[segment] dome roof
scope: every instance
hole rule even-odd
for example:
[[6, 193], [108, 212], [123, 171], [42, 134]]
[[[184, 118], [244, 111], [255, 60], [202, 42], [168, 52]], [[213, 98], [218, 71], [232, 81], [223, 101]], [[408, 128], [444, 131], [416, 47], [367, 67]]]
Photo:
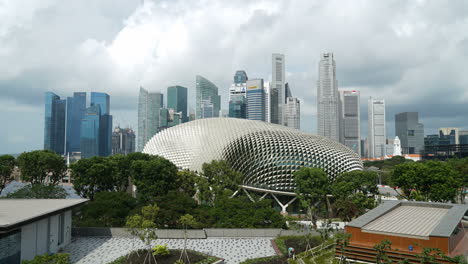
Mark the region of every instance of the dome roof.
[[343, 172], [362, 169], [362, 163], [358, 155], [346, 146], [327, 138], [302, 132], [298, 130], [275, 124], [265, 122], [232, 118], [207, 118], [184, 123], [164, 130], [154, 136], [145, 146], [143, 153], [162, 156], [173, 162], [178, 168], [201, 171], [203, 163], [208, 163], [214, 160], [225, 160], [235, 169], [245, 174], [244, 185], [261, 188], [288, 191], [293, 191], [295, 187], [293, 173], [302, 167], [315, 167], [322, 168], [332, 179]]

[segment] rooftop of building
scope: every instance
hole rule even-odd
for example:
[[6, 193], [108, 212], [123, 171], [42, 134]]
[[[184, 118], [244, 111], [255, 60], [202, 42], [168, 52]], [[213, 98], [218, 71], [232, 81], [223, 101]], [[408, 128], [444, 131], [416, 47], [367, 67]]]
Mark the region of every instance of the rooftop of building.
[[25, 224], [48, 215], [55, 214], [60, 212], [82, 204], [89, 200], [86, 199], [0, 199], [0, 232], [13, 228], [20, 225]]
[[386, 201], [381, 205], [349, 223], [348, 226], [361, 228], [362, 232], [397, 235], [406, 237], [427, 238], [430, 236], [443, 237], [450, 237], [452, 233], [468, 210], [468, 205], [424, 202], [394, 201]]

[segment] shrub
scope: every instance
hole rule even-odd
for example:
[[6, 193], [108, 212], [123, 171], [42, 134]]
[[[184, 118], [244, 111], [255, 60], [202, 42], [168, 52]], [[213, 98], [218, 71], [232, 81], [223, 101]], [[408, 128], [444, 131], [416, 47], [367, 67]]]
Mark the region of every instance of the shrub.
[[165, 245], [157, 245], [152, 248], [154, 257], [155, 256], [165, 256], [170, 254], [170, 252], [167, 246], [167, 244], [163, 244]]
[[26, 260], [22, 261], [22, 264], [70, 264], [70, 258], [69, 254], [65, 253], [60, 253], [52, 255], [47, 254], [41, 255], [36, 256], [34, 259], [30, 260]]

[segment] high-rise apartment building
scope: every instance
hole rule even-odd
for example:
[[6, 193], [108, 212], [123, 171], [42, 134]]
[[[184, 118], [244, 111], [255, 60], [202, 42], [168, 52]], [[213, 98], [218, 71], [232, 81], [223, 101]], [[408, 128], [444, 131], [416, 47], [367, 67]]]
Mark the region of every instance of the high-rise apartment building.
[[50, 92], [45, 92], [45, 109], [44, 132], [44, 149], [53, 151], [60, 155], [63, 155], [65, 150], [66, 109], [66, 100], [60, 100], [60, 97], [54, 93]]
[[298, 98], [289, 96], [287, 97], [286, 110], [286, 122], [287, 126], [296, 129], [300, 129], [300, 102]]
[[178, 86], [172, 86], [167, 88], [167, 108], [168, 108], [174, 109], [175, 112], [181, 112], [182, 114], [182, 122], [187, 122], [188, 120], [187, 110], [188, 102], [188, 90], [186, 87]]
[[355, 90], [339, 90], [339, 120], [340, 142], [350, 148], [354, 150], [357, 154], [361, 155], [360, 132], [360, 95], [359, 91]]
[[99, 156], [100, 144], [100, 135], [101, 113], [99, 105], [95, 104], [87, 108], [85, 112], [85, 115], [81, 121], [81, 135], [80, 140], [81, 158], [89, 158], [95, 156]]
[[99, 147], [98, 156], [108, 156], [111, 154], [112, 146], [112, 115], [110, 115], [110, 97], [107, 93], [91, 92], [91, 99], [90, 106], [97, 106], [100, 108], [99, 143]]
[[116, 127], [113, 132], [112, 135], [112, 153], [113, 155], [117, 154], [121, 154], [126, 155], [135, 152], [135, 135], [134, 131], [130, 128], [124, 128]]
[[218, 87], [211, 82], [207, 79], [201, 76], [197, 75], [196, 78], [196, 119], [204, 118], [201, 116], [207, 116], [202, 114], [202, 107], [203, 101], [209, 101], [213, 106], [212, 117], [218, 117], [220, 109], [220, 97], [218, 94]]
[[336, 76], [336, 64], [333, 57], [333, 53], [323, 53], [319, 65], [319, 78], [317, 82], [317, 122], [318, 135], [324, 136], [339, 142], [339, 124], [338, 101], [338, 88]]
[[81, 121], [85, 115], [86, 107], [86, 92], [74, 92], [72, 97], [67, 97], [67, 107], [66, 130], [66, 148], [65, 153], [80, 152], [81, 125]]
[[395, 134], [400, 140], [402, 154], [419, 154], [423, 151], [424, 147], [424, 125], [419, 122], [418, 112], [403, 112], [395, 115]]
[[156, 92], [149, 93], [146, 89], [140, 87], [138, 106], [138, 120], [137, 151], [142, 151], [145, 145], [150, 138], [159, 132], [159, 121], [160, 115], [159, 111], [163, 106], [163, 94]]
[[283, 54], [276, 54], [272, 54], [272, 76], [270, 98], [270, 119], [271, 123], [279, 124], [284, 125], [284, 110], [283, 110], [285, 103], [285, 92], [284, 88], [285, 84], [285, 58]]
[[263, 79], [252, 79], [247, 81], [247, 90], [246, 94], [247, 100], [247, 119], [251, 120], [264, 121], [266, 120], [265, 115], [265, 95]]
[[386, 135], [385, 106], [385, 99], [376, 99], [371, 97], [368, 101], [368, 158], [379, 158], [385, 156]]

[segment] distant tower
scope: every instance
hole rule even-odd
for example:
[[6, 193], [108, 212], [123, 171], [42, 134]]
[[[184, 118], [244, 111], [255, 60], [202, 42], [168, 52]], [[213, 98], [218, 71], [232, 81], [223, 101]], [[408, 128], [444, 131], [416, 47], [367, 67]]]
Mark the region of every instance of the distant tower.
[[341, 143], [354, 150], [357, 154], [361, 154], [360, 129], [360, 95], [359, 91], [355, 90], [339, 90], [339, 117], [340, 139], [340, 143]]
[[137, 147], [137, 151], [142, 151], [147, 141], [159, 131], [159, 120], [160, 116], [159, 112], [163, 105], [163, 94], [158, 92], [150, 93], [146, 90], [144, 88], [140, 87], [139, 97], [138, 102], [138, 124]]
[[338, 86], [336, 76], [336, 64], [333, 58], [333, 53], [323, 53], [319, 65], [319, 78], [317, 82], [317, 123], [318, 135], [327, 137], [335, 141], [339, 141], [339, 125], [338, 102]]
[[[197, 74], [196, 79], [196, 119], [204, 118], [202, 116], [219, 117], [220, 105], [220, 97], [218, 94], [218, 87], [211, 82], [207, 79]], [[207, 112], [203, 113], [203, 111], [207, 111], [208, 104], [212, 104], [212, 113], [208, 114]], [[205, 107], [205, 109], [202, 108]]]
[[247, 119], [251, 120], [264, 121], [266, 120], [265, 113], [265, 93], [263, 79], [252, 79], [247, 81], [247, 91], [246, 95], [247, 99]]
[[394, 149], [393, 156], [402, 156], [401, 149], [401, 144], [400, 140], [398, 136], [396, 136], [394, 142]]
[[243, 119], [247, 118], [246, 113], [247, 106], [246, 91], [246, 83], [248, 79], [246, 72], [242, 70], [237, 70], [234, 76], [234, 81], [229, 89], [229, 109], [228, 116], [236, 118], [243, 118]]
[[182, 121], [187, 123], [188, 119], [187, 109], [188, 103], [188, 89], [185, 87], [180, 86], [176, 85], [178, 86], [172, 86], [167, 88], [167, 108], [172, 108], [176, 112], [182, 112]]
[[65, 128], [66, 110], [66, 100], [60, 100], [60, 97], [54, 93], [50, 92], [45, 92], [45, 109], [44, 132], [44, 149], [53, 151], [60, 155], [63, 155], [65, 151], [65, 134], [66, 126]]
[[385, 112], [385, 99], [377, 99], [370, 97], [368, 101], [368, 154], [369, 158], [379, 158], [385, 156], [386, 135]]
[[294, 97], [287, 97], [286, 112], [286, 125], [291, 128], [300, 129], [300, 102], [298, 98]]
[[284, 119], [285, 92], [284, 88], [285, 84], [285, 58], [283, 54], [272, 54], [272, 75], [270, 100], [270, 115], [271, 123], [279, 124], [284, 125], [283, 117]]

